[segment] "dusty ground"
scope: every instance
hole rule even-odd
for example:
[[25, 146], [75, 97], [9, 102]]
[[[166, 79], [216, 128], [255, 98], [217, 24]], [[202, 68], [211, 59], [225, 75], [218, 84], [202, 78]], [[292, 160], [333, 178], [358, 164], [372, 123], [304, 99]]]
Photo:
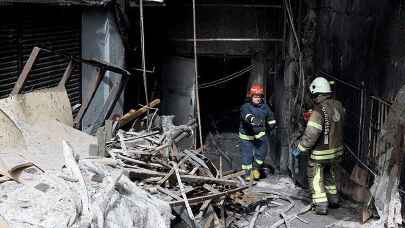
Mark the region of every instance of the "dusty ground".
[[[293, 228], [316, 228], [320, 227], [337, 228], [354, 228], [361, 227], [374, 228], [385, 227], [377, 221], [370, 221], [363, 225], [359, 223], [360, 219], [360, 205], [354, 203], [345, 199], [341, 204], [341, 207], [337, 209], [330, 209], [328, 216], [322, 216], [316, 215], [312, 210], [299, 217], [309, 222], [307, 224], [297, 219], [291, 222], [290, 227]], [[283, 193], [289, 195], [307, 195], [308, 193], [304, 190], [296, 186], [290, 178], [283, 176], [272, 175], [267, 178], [257, 183], [252, 189], [252, 191], [271, 190]], [[224, 169], [227, 170], [231, 169], [238, 170], [240, 169], [241, 161], [239, 145], [239, 139], [237, 134], [233, 132], [222, 132], [216, 135], [216, 140], [218, 145], [222, 150], [227, 152], [231, 157], [233, 161], [228, 161], [224, 158]], [[276, 209], [269, 209], [260, 214], [256, 223], [256, 227], [260, 228], [269, 227], [280, 219], [280, 215], [274, 211]], [[296, 204], [286, 215], [293, 214], [297, 212], [308, 204], [310, 200], [305, 201], [294, 199]], [[207, 149], [209, 152], [208, 156], [219, 168], [219, 153], [210, 145]], [[243, 216], [237, 222], [236, 226], [230, 226], [233, 227], [248, 227], [251, 215]], [[284, 202], [280, 201], [280, 203], [287, 205], [285, 201]], [[270, 151], [275, 151], [275, 149], [271, 147]], [[271, 157], [272, 153], [266, 157]], [[279, 227], [286, 227], [283, 225]]]
[[[377, 222], [379, 221], [371, 221], [363, 225], [358, 222], [360, 217], [359, 211], [360, 205], [354, 203], [346, 200], [341, 203], [341, 207], [337, 209], [330, 209], [327, 216], [316, 215], [312, 210], [299, 217], [308, 222], [308, 224], [296, 219], [290, 223], [290, 228], [321, 228], [319, 227], [335, 228], [376, 227], [384, 227]], [[257, 183], [252, 189], [253, 192], [257, 192], [269, 190], [278, 192], [293, 196], [294, 195], [305, 196], [305, 191], [300, 188], [295, 186], [289, 177], [276, 176], [272, 176]], [[285, 206], [282, 206], [269, 209], [259, 215], [256, 223], [256, 227], [259, 228], [271, 227], [280, 217], [276, 210]], [[303, 208], [308, 205], [308, 201], [304, 200], [294, 199], [296, 205], [287, 214], [287, 216], [295, 213], [299, 211]], [[246, 216], [238, 221], [237, 225], [240, 227], [248, 227], [251, 216]], [[289, 204], [285, 201], [279, 201], [285, 205]], [[286, 227], [283, 225], [279, 227]]]

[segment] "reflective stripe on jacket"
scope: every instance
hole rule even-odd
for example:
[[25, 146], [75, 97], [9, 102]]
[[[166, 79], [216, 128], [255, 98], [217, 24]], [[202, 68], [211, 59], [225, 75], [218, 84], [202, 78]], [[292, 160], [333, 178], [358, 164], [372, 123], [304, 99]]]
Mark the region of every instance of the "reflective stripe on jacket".
[[[272, 126], [276, 124], [276, 120], [274, 119], [274, 115], [267, 104], [254, 105], [249, 102], [241, 106], [240, 111], [240, 120], [239, 135], [240, 139], [247, 140], [251, 140], [260, 139], [266, 135], [266, 126]], [[258, 118], [257, 119], [265, 126], [259, 127], [254, 127], [252, 124], [254, 119]]]
[[327, 96], [324, 96], [319, 105], [315, 106], [303, 135], [297, 147], [302, 151], [312, 150], [310, 157], [315, 160], [327, 160], [334, 159], [343, 153], [343, 134], [344, 112], [344, 108], [340, 102]]

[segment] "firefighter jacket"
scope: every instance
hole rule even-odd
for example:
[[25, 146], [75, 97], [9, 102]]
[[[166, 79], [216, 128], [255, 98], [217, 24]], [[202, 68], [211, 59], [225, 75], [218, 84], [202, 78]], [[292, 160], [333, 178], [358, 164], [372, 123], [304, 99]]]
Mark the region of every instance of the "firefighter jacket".
[[334, 159], [343, 154], [343, 135], [344, 113], [344, 109], [341, 102], [331, 98], [330, 96], [320, 95], [318, 102], [315, 106], [308, 122], [304, 133], [298, 145], [298, 149], [304, 152], [312, 149], [310, 156], [311, 159], [321, 161]]
[[261, 139], [266, 133], [266, 125], [271, 128], [276, 125], [276, 121], [274, 118], [274, 114], [270, 109], [268, 105], [263, 103], [258, 105], [255, 105], [249, 102], [241, 106], [240, 111], [240, 120], [239, 137], [244, 140], [250, 140]]

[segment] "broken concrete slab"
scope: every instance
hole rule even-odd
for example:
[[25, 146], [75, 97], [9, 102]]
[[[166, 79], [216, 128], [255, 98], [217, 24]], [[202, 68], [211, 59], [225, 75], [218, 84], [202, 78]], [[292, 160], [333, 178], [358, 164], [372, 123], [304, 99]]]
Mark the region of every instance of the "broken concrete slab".
[[[170, 227], [171, 210], [168, 204], [154, 197], [138, 187], [123, 174], [117, 181], [110, 181], [122, 171], [120, 168], [107, 165], [100, 159], [86, 159], [80, 160], [78, 164], [85, 181], [87, 191], [90, 197], [90, 208], [92, 219], [92, 227], [144, 227], [148, 228], [163, 227]], [[80, 227], [83, 223], [82, 208], [83, 204], [79, 196], [79, 183], [68, 181], [58, 177], [65, 174], [60, 171], [51, 170], [45, 173], [39, 172], [31, 174], [32, 182], [24, 184], [10, 181], [0, 185], [0, 213], [11, 227]], [[102, 218], [95, 211], [97, 199], [102, 199], [105, 205]], [[104, 176], [102, 183], [92, 181], [94, 175]], [[107, 188], [109, 193], [106, 195]]]
[[[91, 145], [97, 145], [97, 139], [93, 137], [55, 120], [50, 120], [37, 125], [21, 124], [20, 125], [19, 129], [23, 137], [19, 140], [25, 144], [24, 148], [19, 150], [18, 153], [23, 155], [27, 160], [31, 161], [42, 169], [46, 170], [53, 169], [60, 169], [65, 164], [62, 147], [62, 141], [65, 140], [70, 142], [77, 155], [82, 158], [85, 158], [89, 156], [89, 150]], [[8, 147], [6, 151], [10, 151]], [[1, 152], [4, 149], [0, 149]], [[13, 149], [12, 151], [17, 151]]]
[[72, 128], [73, 122], [72, 112], [67, 94], [64, 88], [54, 87], [56, 88], [44, 89], [25, 94], [19, 94], [0, 100], [0, 125], [4, 129], [0, 134], [0, 152], [21, 154], [26, 159], [34, 163], [43, 169], [60, 169], [64, 163], [61, 143], [63, 139], [70, 141], [79, 155], [88, 156], [89, 146], [96, 143], [96, 138], [92, 137]]
[[34, 164], [30, 161], [24, 158], [21, 154], [11, 153], [0, 153], [0, 174], [9, 179], [18, 180], [17, 175], [18, 177], [18, 171], [33, 166]]

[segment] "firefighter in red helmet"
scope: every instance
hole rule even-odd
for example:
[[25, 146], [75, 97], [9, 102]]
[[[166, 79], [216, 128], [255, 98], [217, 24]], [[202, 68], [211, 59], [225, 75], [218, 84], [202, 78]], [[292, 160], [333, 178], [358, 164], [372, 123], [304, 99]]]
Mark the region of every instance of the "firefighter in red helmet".
[[275, 126], [276, 122], [273, 114], [268, 105], [264, 103], [264, 90], [262, 85], [258, 84], [253, 84], [248, 93], [249, 101], [241, 106], [240, 111], [240, 126], [239, 131], [241, 155], [242, 159], [242, 169], [246, 171], [244, 176], [246, 180], [250, 180], [251, 174], [255, 180], [260, 179], [260, 170], [263, 164], [267, 150], [268, 138], [266, 135], [266, 130], [268, 126], [271, 130]]

